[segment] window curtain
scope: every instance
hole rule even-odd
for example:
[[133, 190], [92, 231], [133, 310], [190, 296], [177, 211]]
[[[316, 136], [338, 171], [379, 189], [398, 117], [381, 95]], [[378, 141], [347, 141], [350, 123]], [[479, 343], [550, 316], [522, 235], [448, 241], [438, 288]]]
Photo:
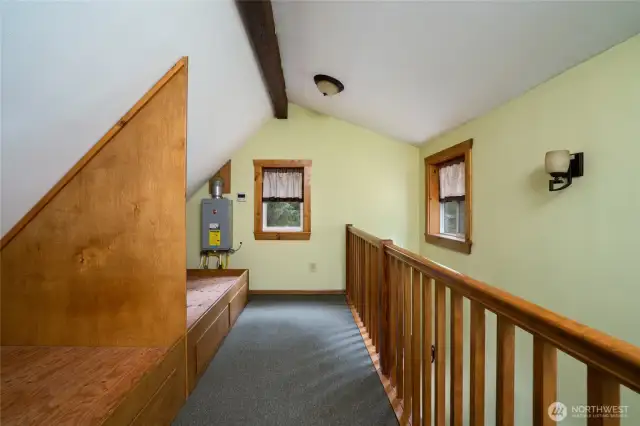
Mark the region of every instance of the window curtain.
[[263, 169], [263, 201], [303, 201], [303, 169]]
[[446, 165], [439, 169], [440, 197], [441, 201], [463, 200], [465, 195], [465, 166], [464, 162], [458, 162], [458, 163]]

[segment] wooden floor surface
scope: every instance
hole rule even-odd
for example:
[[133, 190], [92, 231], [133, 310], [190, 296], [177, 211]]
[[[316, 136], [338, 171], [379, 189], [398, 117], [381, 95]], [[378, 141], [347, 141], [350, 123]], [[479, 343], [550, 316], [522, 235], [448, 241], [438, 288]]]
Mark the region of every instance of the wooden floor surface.
[[189, 276], [187, 279], [187, 329], [191, 328], [199, 318], [242, 278], [238, 276], [216, 277], [197, 277]]
[[163, 348], [84, 347], [64, 347], [4, 346], [0, 348], [1, 366], [0, 378], [1, 386], [0, 395], [3, 426], [18, 425], [88, 425], [100, 424], [134, 386], [143, 374], [159, 362], [167, 349]]

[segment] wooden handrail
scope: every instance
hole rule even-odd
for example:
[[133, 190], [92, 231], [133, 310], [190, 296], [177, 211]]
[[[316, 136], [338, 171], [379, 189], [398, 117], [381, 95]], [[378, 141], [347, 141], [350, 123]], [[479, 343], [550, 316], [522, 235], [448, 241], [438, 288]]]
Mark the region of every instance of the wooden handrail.
[[492, 312], [509, 318], [514, 324], [551, 343], [556, 347], [584, 363], [598, 368], [612, 375], [622, 384], [637, 392], [640, 392], [640, 348], [555, 313], [523, 299], [474, 279], [395, 245], [385, 245], [385, 253], [408, 264], [412, 267], [470, 299], [479, 302]]
[[[472, 426], [484, 426], [486, 371], [486, 310], [495, 313], [497, 319], [496, 338], [495, 414], [497, 426], [515, 426], [516, 327], [533, 335], [533, 374], [531, 412], [535, 426], [551, 425], [557, 423], [553, 415], [567, 415], [566, 407], [553, 405], [557, 398], [558, 369], [557, 354], [559, 349], [587, 365], [587, 404], [604, 410], [619, 407], [621, 384], [640, 394], [640, 348], [593, 329], [460, 273], [395, 245], [389, 240], [382, 240], [348, 224], [346, 230], [346, 253], [347, 299], [365, 341], [371, 337], [372, 346], [369, 350], [375, 365], [377, 360], [381, 379], [401, 426], [431, 424], [432, 415], [437, 425], [444, 425], [446, 418], [446, 376], [449, 375], [449, 417], [452, 426], [461, 426], [464, 410], [463, 349], [464, 297], [471, 303], [469, 351], [470, 386], [468, 391], [469, 417]], [[602, 425], [601, 418], [595, 413], [586, 417], [588, 426]], [[605, 422], [609, 426], [619, 426], [621, 417], [614, 414]], [[448, 362], [446, 354], [446, 335], [449, 331], [450, 346]], [[431, 358], [432, 350], [435, 355], [435, 365]], [[381, 272], [372, 275], [371, 268]], [[447, 307], [447, 292], [451, 303]]]
[[346, 228], [348, 228], [349, 232], [361, 238], [370, 243], [375, 245], [379, 245], [381, 243], [382, 239], [352, 226], [353, 225], [350, 225]]

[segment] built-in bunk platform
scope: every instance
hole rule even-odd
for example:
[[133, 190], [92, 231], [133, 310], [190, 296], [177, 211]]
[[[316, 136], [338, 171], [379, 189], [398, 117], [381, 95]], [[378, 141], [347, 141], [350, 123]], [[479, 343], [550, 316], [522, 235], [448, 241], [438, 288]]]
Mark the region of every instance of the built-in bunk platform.
[[172, 348], [29, 346], [4, 346], [0, 347], [1, 363], [1, 408], [3, 425], [130, 425], [147, 425], [168, 423], [173, 417], [185, 400], [184, 343], [182, 339]]
[[194, 389], [199, 378], [203, 374], [224, 338], [227, 334], [246, 305], [248, 300], [248, 271], [231, 269], [221, 270], [198, 270], [187, 270], [187, 379], [189, 393]]

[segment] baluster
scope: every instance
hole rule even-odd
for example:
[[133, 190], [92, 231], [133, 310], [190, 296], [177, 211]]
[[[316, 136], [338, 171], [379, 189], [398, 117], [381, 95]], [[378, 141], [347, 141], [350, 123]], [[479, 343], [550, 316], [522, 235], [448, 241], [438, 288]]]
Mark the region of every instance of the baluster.
[[368, 324], [368, 331], [371, 344], [373, 344], [373, 294], [374, 288], [373, 265], [374, 254], [373, 251], [373, 245], [368, 243], [368, 256], [369, 260], [368, 267], [368, 278], [369, 276], [368, 285]]
[[436, 426], [445, 426], [445, 370], [446, 369], [445, 360], [446, 306], [446, 288], [442, 283], [436, 282], [435, 285], [435, 349], [435, 422]]
[[411, 303], [412, 296], [411, 292], [412, 268], [407, 265], [403, 265], [403, 282], [404, 304], [403, 314], [404, 322], [404, 395], [403, 413], [404, 425], [409, 424], [409, 420], [411, 415], [413, 402], [412, 393], [413, 389], [412, 382], [412, 339], [411, 320], [412, 316]]
[[397, 383], [396, 394], [397, 398], [402, 399], [404, 398], [404, 319], [403, 315], [404, 309], [404, 293], [403, 289], [404, 275], [404, 263], [401, 261], [397, 261], [397, 278], [395, 285], [398, 296], [397, 303], [398, 310], [397, 311], [398, 327], [397, 352], [397, 368], [398, 372], [397, 377]]
[[397, 345], [397, 292], [395, 288], [397, 277], [396, 259], [391, 256], [389, 261], [390, 265], [389, 295], [390, 305], [389, 325], [390, 347], [390, 380], [393, 387], [397, 386]]
[[364, 302], [362, 299], [364, 292], [364, 269], [362, 265], [364, 261], [364, 240], [360, 238], [358, 241], [358, 315], [360, 318], [360, 323], [362, 323], [362, 314], [364, 306]]
[[[592, 406], [600, 407], [604, 409], [608, 407], [620, 407], [620, 386], [618, 382], [609, 375], [589, 365], [587, 372], [587, 405]], [[620, 416], [608, 417], [598, 417], [593, 415], [587, 418], [587, 426], [620, 426]]]
[[498, 316], [497, 331], [497, 379], [496, 402], [496, 422], [497, 426], [514, 426], [514, 375], [515, 359], [514, 355], [515, 345], [515, 327], [509, 320], [502, 316]]
[[421, 293], [421, 273], [417, 270], [413, 270], [412, 285], [412, 295], [411, 299], [412, 303], [410, 310], [412, 313], [412, 323], [411, 330], [412, 342], [411, 346], [412, 362], [412, 414], [411, 416], [412, 426], [421, 426], [420, 412], [421, 402], [420, 398], [421, 374]]
[[364, 284], [363, 291], [364, 289], [363, 298], [363, 312], [362, 319], [365, 329], [369, 334], [370, 339], [370, 325], [368, 316], [369, 312], [369, 292], [370, 288], [369, 265], [369, 243], [365, 240], [363, 255], [364, 259], [363, 268]]
[[346, 242], [346, 281], [346, 288], [347, 300], [349, 304], [352, 304], [352, 264], [352, 235], [350, 231], [350, 226], [352, 225], [347, 225]]
[[548, 415], [548, 409], [551, 404], [557, 400], [557, 349], [538, 336], [534, 336], [533, 349], [533, 426], [552, 426], [557, 423]]
[[433, 385], [432, 376], [432, 362], [431, 360], [433, 340], [432, 331], [432, 317], [433, 313], [432, 294], [432, 288], [435, 283], [433, 279], [424, 276], [423, 280], [422, 297], [423, 302], [422, 306], [423, 324], [423, 383], [422, 392], [423, 426], [431, 426], [432, 414], [432, 389]]
[[463, 314], [463, 297], [451, 289], [450, 294], [451, 313], [450, 317], [451, 322], [450, 333], [450, 426], [462, 426], [463, 398]]
[[485, 404], [485, 311], [482, 305], [475, 301], [471, 301], [470, 318], [470, 426], [484, 426]]
[[390, 276], [390, 258], [385, 254], [384, 247], [390, 242], [386, 240], [381, 242], [379, 249], [379, 255], [378, 259], [380, 263], [379, 270], [381, 277], [381, 315], [380, 332], [381, 349], [380, 354], [381, 358], [380, 362], [382, 374], [390, 378], [390, 371], [391, 367], [390, 360], [391, 356], [390, 335], [390, 294], [389, 290]]
[[380, 348], [378, 339], [379, 329], [379, 291], [378, 268], [378, 246], [372, 246], [372, 278], [371, 282], [372, 286], [372, 326], [371, 330], [373, 346], [376, 348], [376, 352], [380, 353]]

